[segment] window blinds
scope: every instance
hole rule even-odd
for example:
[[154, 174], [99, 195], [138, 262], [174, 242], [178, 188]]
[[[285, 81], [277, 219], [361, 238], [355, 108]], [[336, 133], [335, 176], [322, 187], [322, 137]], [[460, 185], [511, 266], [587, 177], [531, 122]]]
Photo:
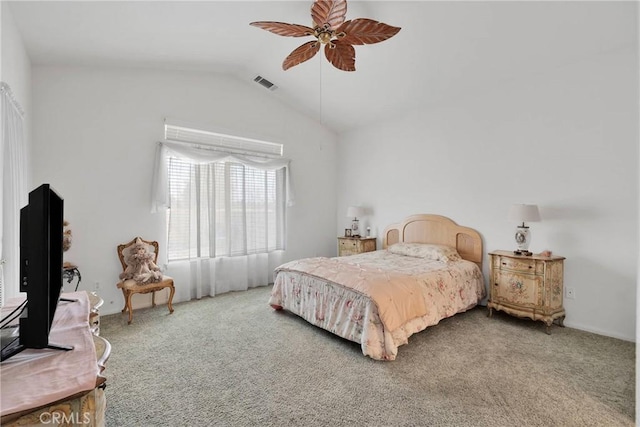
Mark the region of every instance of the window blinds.
[[168, 227], [166, 261], [172, 260], [230, 256], [261, 253], [286, 249], [286, 207], [295, 204], [290, 174], [290, 160], [285, 158], [233, 153], [213, 149], [207, 144], [160, 142], [157, 147], [151, 204], [151, 213], [166, 210]]
[[285, 168], [260, 169], [225, 159], [211, 162], [202, 162], [170, 154], [166, 157], [169, 189], [168, 232], [168, 259], [174, 260], [256, 254], [285, 249], [286, 178]]

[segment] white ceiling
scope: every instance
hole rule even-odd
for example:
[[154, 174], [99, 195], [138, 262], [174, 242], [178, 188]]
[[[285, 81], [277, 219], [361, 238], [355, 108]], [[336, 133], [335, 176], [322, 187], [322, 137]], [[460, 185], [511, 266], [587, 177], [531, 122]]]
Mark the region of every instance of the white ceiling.
[[[422, 106], [436, 105], [454, 97], [459, 97], [479, 86], [493, 85], [574, 62], [596, 53], [637, 45], [637, 8], [635, 2], [564, 2], [348, 1], [347, 19], [370, 18], [403, 28], [398, 35], [382, 43], [356, 47], [356, 71], [351, 73], [334, 69], [320, 53], [311, 60], [287, 71], [281, 69], [282, 60], [297, 46], [311, 39], [282, 37], [248, 25], [252, 21], [270, 20], [311, 25], [310, 8], [312, 1], [172, 1], [126, 1], [10, 2], [11, 11], [33, 64], [84, 65], [142, 67], [206, 71], [227, 73], [251, 84], [256, 75], [262, 75], [280, 87], [272, 95], [317, 118], [328, 128], [341, 132]], [[256, 84], [256, 90], [267, 90]]]

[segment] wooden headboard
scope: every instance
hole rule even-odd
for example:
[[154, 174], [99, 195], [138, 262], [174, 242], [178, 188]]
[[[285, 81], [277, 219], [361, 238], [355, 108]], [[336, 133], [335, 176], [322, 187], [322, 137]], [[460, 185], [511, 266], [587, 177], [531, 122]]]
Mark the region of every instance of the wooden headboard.
[[444, 216], [428, 214], [420, 214], [410, 216], [400, 223], [390, 225], [384, 230], [383, 239], [383, 250], [395, 243], [403, 242], [412, 243], [427, 243], [444, 245], [455, 247], [462, 258], [477, 263], [482, 270], [483, 251], [482, 238], [476, 230], [458, 225], [452, 220]]

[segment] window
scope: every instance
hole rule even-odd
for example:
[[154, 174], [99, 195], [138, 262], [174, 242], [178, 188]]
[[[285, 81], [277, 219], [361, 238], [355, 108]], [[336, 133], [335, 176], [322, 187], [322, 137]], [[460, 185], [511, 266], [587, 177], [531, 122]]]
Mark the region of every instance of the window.
[[170, 261], [187, 259], [244, 255], [262, 253], [285, 249], [285, 188], [286, 180], [285, 169], [264, 170], [227, 160], [204, 163], [173, 155], [167, 156], [170, 206], [168, 210], [168, 257]]

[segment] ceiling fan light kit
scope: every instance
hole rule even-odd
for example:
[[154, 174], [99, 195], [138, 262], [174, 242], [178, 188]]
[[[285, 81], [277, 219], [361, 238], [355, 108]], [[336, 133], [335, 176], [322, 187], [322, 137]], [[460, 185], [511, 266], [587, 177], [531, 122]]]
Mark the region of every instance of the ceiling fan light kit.
[[300, 37], [311, 36], [316, 39], [301, 45], [288, 55], [283, 62], [283, 69], [286, 70], [310, 59], [320, 50], [321, 45], [325, 46], [325, 55], [328, 61], [335, 67], [344, 71], [355, 71], [355, 50], [354, 45], [373, 44], [389, 39], [399, 32], [401, 28], [392, 26], [370, 19], [362, 18], [346, 21], [347, 0], [315, 0], [311, 8], [311, 15], [313, 22], [313, 28], [302, 25], [270, 21], [251, 22], [250, 25], [266, 30], [278, 35], [292, 37]]

